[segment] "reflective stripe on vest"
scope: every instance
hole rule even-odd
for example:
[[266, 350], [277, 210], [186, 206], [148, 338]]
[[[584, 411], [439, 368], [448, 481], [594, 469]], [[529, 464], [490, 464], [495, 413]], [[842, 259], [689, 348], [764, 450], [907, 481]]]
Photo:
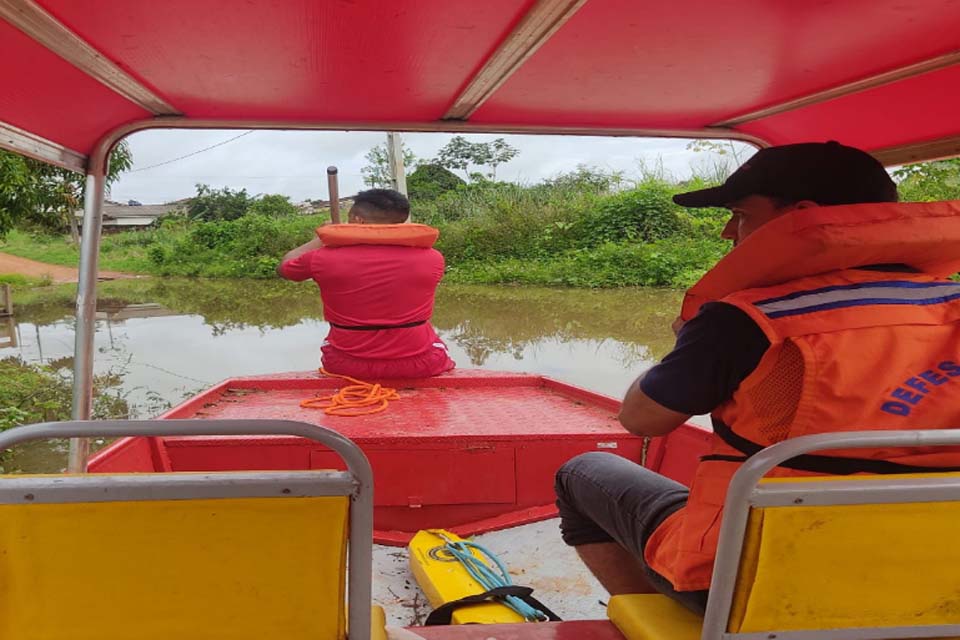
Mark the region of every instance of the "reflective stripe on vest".
[[874, 305], [913, 305], [922, 306], [941, 303], [960, 298], [960, 283], [946, 282], [915, 282], [904, 280], [891, 280], [832, 286], [806, 291], [795, 292], [784, 296], [757, 301], [753, 304], [768, 317], [772, 319], [834, 309]]

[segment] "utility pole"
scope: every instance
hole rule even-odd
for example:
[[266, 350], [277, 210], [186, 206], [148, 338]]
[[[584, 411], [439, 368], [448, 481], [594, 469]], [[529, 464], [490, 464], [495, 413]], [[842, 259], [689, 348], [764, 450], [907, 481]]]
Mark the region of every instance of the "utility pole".
[[407, 189], [403, 156], [403, 149], [400, 134], [396, 132], [387, 132], [387, 148], [391, 177], [392, 188], [407, 196]]

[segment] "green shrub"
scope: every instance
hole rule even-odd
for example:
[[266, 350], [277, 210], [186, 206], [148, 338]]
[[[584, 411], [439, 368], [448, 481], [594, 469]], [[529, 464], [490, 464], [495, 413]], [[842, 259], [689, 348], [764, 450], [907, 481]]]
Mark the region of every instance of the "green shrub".
[[155, 270], [163, 275], [219, 277], [273, 277], [280, 258], [286, 252], [310, 239], [314, 229], [324, 221], [324, 216], [305, 216], [273, 217], [249, 214], [237, 219], [195, 223], [159, 239], [146, 251]]
[[412, 201], [420, 203], [434, 200], [445, 193], [455, 190], [465, 184], [463, 179], [447, 169], [441, 166], [433, 164], [420, 164], [407, 178], [408, 195]]
[[584, 235], [590, 245], [597, 245], [607, 242], [636, 241], [650, 242], [688, 231], [689, 227], [680, 214], [681, 209], [673, 203], [671, 198], [677, 191], [675, 186], [656, 179], [648, 179], [629, 190], [603, 198], [594, 211], [587, 213], [582, 222]]
[[488, 284], [514, 284], [600, 288], [605, 287], [652, 286], [689, 287], [725, 253], [729, 244], [718, 239], [672, 238], [647, 244], [633, 243], [607, 243], [594, 248], [572, 250], [550, 258], [542, 258], [533, 261], [513, 258], [499, 261], [476, 261], [453, 266], [447, 277], [449, 282]]

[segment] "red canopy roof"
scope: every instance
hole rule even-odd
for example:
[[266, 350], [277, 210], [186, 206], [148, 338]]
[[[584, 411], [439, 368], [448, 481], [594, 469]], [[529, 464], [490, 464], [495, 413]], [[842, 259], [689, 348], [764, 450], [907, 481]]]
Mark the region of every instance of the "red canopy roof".
[[141, 126], [253, 126], [346, 129], [533, 132], [737, 137], [763, 144], [835, 139], [870, 150], [888, 164], [960, 153], [960, 3], [950, 0], [827, 0], [815, 2], [776, 2], [757, 0], [358, 0], [0, 0], [0, 145], [77, 169], [111, 131], [116, 136]]

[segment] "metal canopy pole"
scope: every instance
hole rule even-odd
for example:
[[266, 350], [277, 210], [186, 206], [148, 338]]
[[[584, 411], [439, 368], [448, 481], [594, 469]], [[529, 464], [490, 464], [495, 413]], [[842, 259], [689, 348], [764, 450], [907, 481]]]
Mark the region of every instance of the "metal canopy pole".
[[[102, 211], [105, 194], [106, 163], [91, 162], [85, 185], [83, 221], [76, 306], [75, 344], [72, 416], [73, 420], [89, 420], [92, 414], [93, 392], [93, 366], [98, 259], [102, 221]], [[90, 441], [86, 438], [71, 438], [69, 448], [68, 473], [85, 473]]]

